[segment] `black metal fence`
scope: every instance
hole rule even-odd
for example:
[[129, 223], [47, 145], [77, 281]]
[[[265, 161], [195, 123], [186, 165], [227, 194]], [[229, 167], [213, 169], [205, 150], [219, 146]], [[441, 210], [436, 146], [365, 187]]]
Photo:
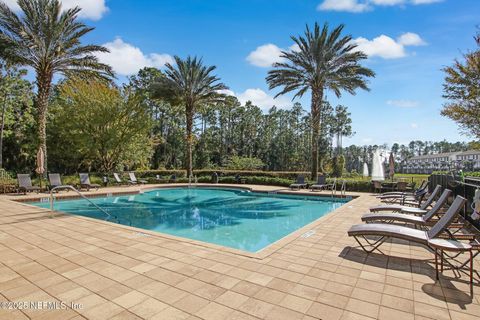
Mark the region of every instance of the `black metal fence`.
[[472, 177], [464, 177], [452, 175], [442, 175], [434, 174], [429, 176], [429, 187], [431, 191], [436, 185], [440, 185], [444, 188], [447, 188], [453, 191], [454, 196], [460, 195], [467, 199], [467, 203], [464, 210], [463, 214], [466, 220], [470, 222], [476, 229], [480, 231], [480, 220], [472, 220], [470, 217], [473, 211], [472, 206], [472, 201], [476, 190], [480, 188], [480, 179]]

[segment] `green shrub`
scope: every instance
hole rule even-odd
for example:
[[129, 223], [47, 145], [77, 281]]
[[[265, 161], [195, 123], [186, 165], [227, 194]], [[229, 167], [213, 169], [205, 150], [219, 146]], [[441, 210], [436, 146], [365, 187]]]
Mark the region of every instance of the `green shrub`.
[[[463, 172], [464, 177], [480, 177], [480, 171], [470, 172], [467, 171]], [[431, 174], [442, 175], [449, 175], [453, 174], [451, 172], [443, 171], [435, 171]]]
[[154, 178], [158, 175], [162, 178], [169, 178], [173, 175], [174, 175], [178, 178], [186, 178], [186, 170], [137, 170], [139, 171], [135, 171], [137, 178], [150, 178], [148, 177]]
[[[233, 170], [225, 170], [204, 169], [193, 171], [199, 183], [211, 183], [213, 173], [216, 172], [219, 176], [219, 183], [237, 183], [235, 178], [238, 174], [244, 180], [246, 184], [268, 185], [282, 187], [287, 187], [295, 181], [296, 177], [300, 174], [305, 175], [307, 183], [313, 184], [317, 181], [310, 181], [308, 172], [285, 172]], [[145, 170], [135, 172], [137, 178], [147, 180], [150, 184], [168, 183], [171, 176], [175, 174], [177, 178], [176, 182], [181, 183], [188, 183], [188, 179], [184, 170]], [[337, 190], [340, 190], [342, 181], [346, 180], [346, 187], [347, 191], [363, 192], [372, 192], [371, 179], [357, 174], [349, 174], [337, 179]], [[422, 180], [428, 179], [428, 175], [400, 174], [395, 174], [396, 179], [402, 178], [419, 185]], [[64, 184], [78, 185], [79, 181], [78, 175], [70, 175], [61, 177]], [[97, 173], [90, 173], [90, 178], [92, 183], [103, 184], [102, 177], [105, 175]], [[109, 173], [109, 185], [115, 185], [113, 177]], [[125, 172], [120, 174], [125, 182], [128, 178], [128, 174]], [[334, 178], [327, 178], [327, 183], [332, 183]], [[34, 184], [38, 185], [38, 178], [35, 176]], [[156, 179], [157, 174], [162, 178], [160, 181]], [[42, 185], [45, 185], [45, 181], [42, 181]], [[478, 175], [480, 173], [473, 173]]]
[[345, 157], [342, 155], [338, 156], [337, 158], [337, 156], [332, 159], [332, 163], [333, 169], [332, 175], [336, 177], [341, 177], [344, 170], [345, 162]]

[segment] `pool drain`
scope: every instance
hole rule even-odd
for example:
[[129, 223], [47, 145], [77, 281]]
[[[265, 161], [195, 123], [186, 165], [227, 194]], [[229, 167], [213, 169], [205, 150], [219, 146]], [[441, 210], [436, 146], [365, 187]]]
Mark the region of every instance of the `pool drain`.
[[140, 237], [150, 237], [150, 235], [142, 232], [137, 232], [136, 231], [135, 236]]
[[302, 238], [308, 238], [316, 233], [316, 231], [315, 230], [311, 230], [301, 235]]

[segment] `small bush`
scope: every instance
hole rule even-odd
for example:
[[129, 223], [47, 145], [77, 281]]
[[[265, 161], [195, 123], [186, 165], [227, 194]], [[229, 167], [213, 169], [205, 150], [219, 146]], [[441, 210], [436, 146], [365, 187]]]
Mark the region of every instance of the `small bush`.
[[[306, 183], [313, 184], [317, 181], [310, 181], [308, 172], [302, 172], [276, 171], [278, 172], [255, 170], [236, 170], [214, 169], [193, 170], [199, 183], [211, 183], [213, 173], [217, 173], [219, 177], [219, 183], [236, 183], [236, 178], [237, 175], [244, 179], [246, 184], [268, 185], [282, 187], [287, 187], [294, 182], [298, 175], [303, 174], [306, 178]], [[172, 175], [176, 176], [176, 182], [181, 183], [188, 183], [185, 170], [144, 170], [135, 172], [138, 179], [146, 179], [150, 184], [168, 183]], [[354, 173], [354, 174], [345, 175], [341, 178], [337, 178], [337, 190], [341, 189], [341, 181], [346, 180], [346, 191], [363, 192], [372, 192], [371, 179]], [[422, 180], [428, 179], [428, 175], [398, 174], [394, 178], [402, 178], [419, 185]], [[79, 181], [78, 175], [70, 175], [61, 177], [64, 184], [78, 185]], [[91, 182], [103, 185], [103, 174], [95, 173], [90, 173]], [[125, 182], [128, 178], [128, 173], [119, 173]], [[109, 185], [115, 185], [113, 177], [109, 173]], [[465, 173], [466, 176], [480, 176], [480, 173]], [[33, 176], [35, 185], [39, 184], [38, 177]], [[327, 183], [332, 183], [334, 178], [327, 178]], [[157, 175], [161, 177], [161, 181], [156, 179]], [[45, 185], [45, 181], [42, 181], [42, 185]]]

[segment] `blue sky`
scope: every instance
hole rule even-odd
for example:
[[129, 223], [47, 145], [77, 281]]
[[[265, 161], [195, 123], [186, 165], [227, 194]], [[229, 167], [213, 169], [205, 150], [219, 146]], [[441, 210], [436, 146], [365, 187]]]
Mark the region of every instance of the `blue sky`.
[[[217, 74], [236, 96], [242, 101], [249, 99], [266, 110], [273, 104], [287, 109], [292, 103], [289, 96], [273, 100], [275, 93], [268, 90], [265, 80], [270, 64], [278, 60], [278, 50], [288, 50], [292, 43], [289, 36], [303, 33], [306, 24], [327, 22], [333, 27], [341, 23], [345, 23], [345, 34], [351, 34], [360, 47], [370, 55], [365, 64], [374, 70], [378, 76], [370, 81], [371, 92], [360, 92], [355, 96], [346, 94], [339, 100], [329, 93], [328, 97], [333, 105], [341, 103], [351, 110], [355, 136], [344, 141], [344, 145], [357, 144], [407, 143], [411, 140], [471, 140], [460, 134], [454, 122], [440, 116], [443, 75], [441, 70], [464, 52], [475, 47], [473, 36], [480, 21], [480, 0], [318, 0], [314, 1], [270, 0], [205, 1], [197, 0], [172, 1], [168, 0], [63, 0], [65, 7], [78, 5], [84, 8], [83, 19], [96, 28], [84, 41], [106, 45], [112, 52], [100, 59], [113, 65], [120, 82], [143, 66], [161, 67], [174, 56], [201, 55], [206, 63], [218, 66]], [[309, 96], [300, 100], [305, 109], [309, 109]], [[15, 8], [15, 0], [6, 0], [11, 6]]]

